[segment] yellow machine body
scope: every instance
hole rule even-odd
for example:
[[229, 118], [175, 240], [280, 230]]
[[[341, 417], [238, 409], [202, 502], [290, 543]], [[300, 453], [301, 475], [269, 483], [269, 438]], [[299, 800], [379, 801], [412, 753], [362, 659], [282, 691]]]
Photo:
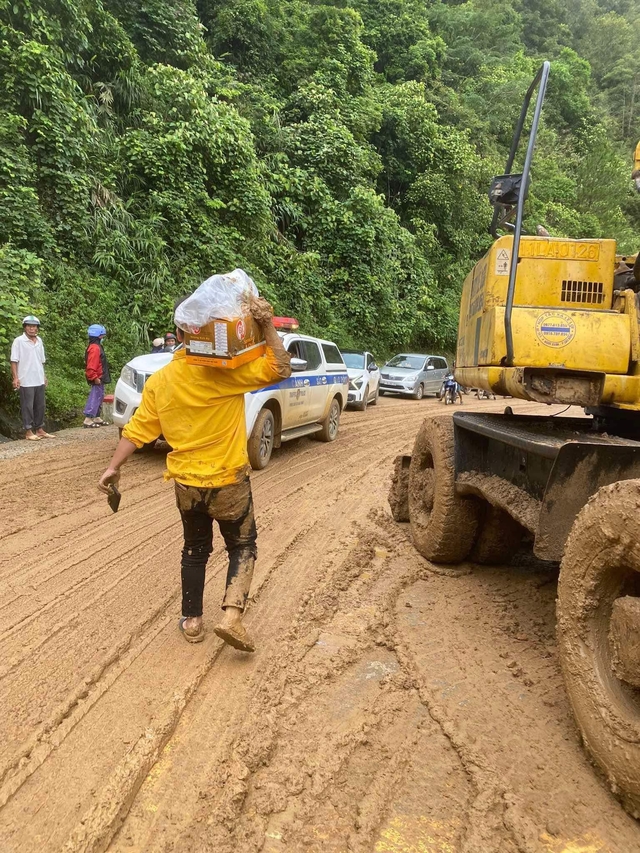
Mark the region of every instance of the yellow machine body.
[[616, 245], [614, 240], [583, 240], [530, 236], [521, 237], [511, 324], [513, 344], [512, 365], [507, 365], [505, 318], [508, 285], [512, 259], [513, 237], [508, 235], [499, 238], [466, 278], [462, 292], [456, 362], [456, 378], [463, 385], [530, 400], [593, 406], [603, 405], [640, 410], [640, 343], [636, 294], [630, 290], [614, 294], [614, 272], [616, 264]]

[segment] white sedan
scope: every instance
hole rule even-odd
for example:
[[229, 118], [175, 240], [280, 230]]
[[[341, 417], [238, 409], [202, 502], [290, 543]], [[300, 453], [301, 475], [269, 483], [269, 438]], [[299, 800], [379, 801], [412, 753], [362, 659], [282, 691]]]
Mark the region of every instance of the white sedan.
[[372, 354], [366, 351], [348, 351], [342, 350], [342, 355], [347, 368], [349, 379], [348, 404], [359, 411], [365, 411], [368, 404], [375, 405], [378, 399], [380, 380], [380, 371]]

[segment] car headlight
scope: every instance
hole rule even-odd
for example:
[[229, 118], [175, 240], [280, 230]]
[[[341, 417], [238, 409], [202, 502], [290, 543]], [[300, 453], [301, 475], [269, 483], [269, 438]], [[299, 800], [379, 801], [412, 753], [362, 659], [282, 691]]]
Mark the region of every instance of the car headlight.
[[354, 387], [359, 390], [362, 386], [363, 382], [363, 375], [359, 375], [361, 376], [354, 377], [351, 381]]
[[414, 384], [417, 379], [419, 374], [416, 373], [405, 376], [404, 380], [405, 384]]
[[127, 365], [125, 365], [122, 369], [120, 377], [124, 383], [137, 390], [137, 373], [134, 369]]

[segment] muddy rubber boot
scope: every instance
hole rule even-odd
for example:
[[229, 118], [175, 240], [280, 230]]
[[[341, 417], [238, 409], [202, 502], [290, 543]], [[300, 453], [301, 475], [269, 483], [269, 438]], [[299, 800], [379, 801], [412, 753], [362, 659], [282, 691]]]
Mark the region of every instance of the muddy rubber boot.
[[255, 651], [255, 645], [242, 622], [242, 612], [239, 608], [231, 607], [227, 607], [222, 621], [214, 629], [214, 633], [228, 644], [241, 651], [250, 653]]

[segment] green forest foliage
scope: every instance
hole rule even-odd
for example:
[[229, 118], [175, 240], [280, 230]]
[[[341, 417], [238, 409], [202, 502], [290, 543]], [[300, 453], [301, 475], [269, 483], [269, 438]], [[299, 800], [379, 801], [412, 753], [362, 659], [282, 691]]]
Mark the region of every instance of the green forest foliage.
[[109, 328], [107, 348], [117, 371], [130, 356], [147, 350], [149, 337], [169, 329], [172, 301], [214, 272], [244, 267], [280, 312], [298, 317], [305, 331], [329, 336], [343, 346], [366, 346], [381, 355], [402, 347], [451, 349], [455, 338], [459, 292], [464, 275], [489, 244], [487, 191], [491, 175], [501, 173], [522, 97], [541, 59], [552, 59], [552, 74], [528, 209], [528, 225], [543, 224], [555, 234], [579, 237], [615, 236], [625, 251], [639, 247], [640, 203], [630, 190], [631, 153], [640, 135], [640, 52], [636, 37], [640, 0], [334, 0], [0, 0], [0, 344], [5, 364], [0, 392], [8, 398], [7, 347], [26, 311], [40, 312], [50, 364], [49, 408], [61, 414], [77, 405], [86, 391], [82, 371], [87, 324], [100, 321]]

